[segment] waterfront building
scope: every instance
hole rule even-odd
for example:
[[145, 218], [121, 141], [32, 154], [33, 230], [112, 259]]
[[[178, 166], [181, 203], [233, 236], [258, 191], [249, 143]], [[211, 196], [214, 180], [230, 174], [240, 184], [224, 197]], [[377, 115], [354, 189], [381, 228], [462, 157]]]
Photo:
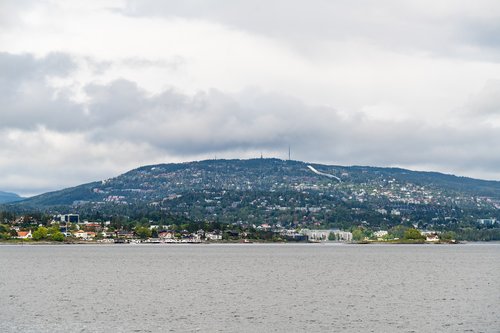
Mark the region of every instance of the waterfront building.
[[333, 235], [335, 240], [340, 241], [348, 242], [352, 241], [352, 232], [342, 231], [338, 229], [315, 230], [307, 229], [301, 229], [301, 233], [307, 236], [310, 241], [326, 241], [331, 240]]

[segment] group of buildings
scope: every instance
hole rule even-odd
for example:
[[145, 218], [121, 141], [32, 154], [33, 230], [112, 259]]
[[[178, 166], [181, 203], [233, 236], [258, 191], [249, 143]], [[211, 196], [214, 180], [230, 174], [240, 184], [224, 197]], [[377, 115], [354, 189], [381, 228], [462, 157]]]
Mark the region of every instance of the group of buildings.
[[[172, 230], [169, 226], [151, 225], [147, 227], [142, 227], [142, 234], [137, 228], [133, 230], [115, 229], [110, 226], [111, 222], [99, 222], [81, 221], [78, 214], [55, 215], [51, 223], [59, 226], [61, 232], [67, 237], [82, 241], [90, 241], [126, 243], [142, 242], [151, 243], [196, 243], [228, 240], [232, 241], [239, 240], [263, 240], [305, 242], [353, 242], [353, 233], [337, 229], [287, 229], [279, 225], [275, 226], [265, 223], [252, 227], [253, 232], [238, 230], [200, 230], [192, 232], [185, 230]], [[387, 230], [377, 230], [364, 239], [365, 240], [385, 241], [391, 236]], [[421, 231], [421, 235], [425, 236], [425, 242], [439, 242], [440, 238], [438, 233], [434, 231]], [[31, 230], [16, 229], [18, 239], [29, 239], [34, 237]], [[257, 235], [265, 234], [272, 237], [262, 238]], [[483, 223], [492, 223], [489, 219]], [[358, 238], [355, 240], [363, 240]]]

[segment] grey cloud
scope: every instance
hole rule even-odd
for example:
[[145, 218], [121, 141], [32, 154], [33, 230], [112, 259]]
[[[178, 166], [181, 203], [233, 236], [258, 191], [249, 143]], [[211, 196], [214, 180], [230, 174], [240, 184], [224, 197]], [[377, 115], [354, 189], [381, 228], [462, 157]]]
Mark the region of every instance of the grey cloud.
[[[135, 0], [128, 0], [123, 13], [134, 16], [151, 16], [173, 18], [202, 19], [289, 42], [306, 54], [324, 53], [324, 44], [332, 41], [355, 42], [360, 41], [389, 48], [394, 51], [414, 53], [421, 52], [438, 55], [470, 57], [470, 50], [465, 46], [498, 46], [498, 42], [500, 14], [494, 15], [490, 13], [500, 13], [500, 4], [492, 1], [477, 1], [477, 8], [484, 8], [482, 12], [488, 14], [481, 17], [459, 10], [461, 3], [449, 3], [449, 10], [439, 14], [434, 13], [432, 5], [419, 4], [419, 2], [404, 2], [396, 0], [386, 0], [375, 2], [367, 0], [353, 2], [348, 0], [326, 1], [322, 0], [300, 1], [278, 0], [274, 1], [258, 0], [253, 1], [235, 0], [222, 0], [209, 2], [198, 0], [175, 1]], [[487, 52], [474, 52], [474, 56], [496, 61], [498, 54], [494, 49], [492, 55]]]
[[[451, 0], [438, 2], [420, 1], [381, 0], [376, 2], [369, 0], [352, 1], [348, 0], [312, 0], [308, 1], [296, 0], [256, 0], [252, 1], [240, 0], [216, 0], [212, 1], [194, 0], [172, 1], [142, 0], [126, 0], [120, 8], [108, 8], [109, 11], [130, 16], [149, 17], [182, 18], [211, 21], [234, 28], [278, 39], [289, 43], [309, 55], [325, 54], [324, 45], [332, 41], [361, 42], [384, 47], [396, 52], [417, 53], [455, 57], [464, 57], [496, 61], [500, 58], [500, 2], [493, 0]], [[22, 24], [19, 15], [42, 3], [45, 8], [58, 8], [57, 4], [49, 1], [15, 0], [0, 1], [0, 26], [6, 29]], [[165, 65], [175, 67], [179, 65], [175, 60]]]
[[[475, 17], [473, 13], [457, 11], [453, 8], [460, 8], [461, 4], [449, 4], [450, 10], [438, 16], [433, 10], [432, 6], [418, 5], [418, 2], [403, 2], [395, 0], [383, 0], [375, 3], [369, 0], [352, 2], [347, 0], [327, 1], [319, 0], [306, 2], [281, 0], [231, 1], [223, 0], [212, 2], [197, 0], [177, 1], [129, 0], [123, 12], [128, 15], [147, 16], [179, 17], [208, 20], [244, 30], [290, 41], [303, 47], [315, 42], [325, 43], [333, 40], [352, 41], [362, 40], [370, 43], [412, 52], [424, 50], [431, 53], [456, 55], [462, 52], [462, 44], [487, 44], [498, 47], [498, 25], [500, 14], [483, 17]], [[489, 13], [500, 12], [500, 4], [490, 1], [477, 1], [477, 8], [483, 8], [482, 12]]]
[[488, 49], [500, 49], [500, 14], [493, 20], [469, 19], [464, 19], [462, 27], [460, 33], [466, 38], [469, 43]]
[[91, 84], [87, 85], [84, 90], [90, 98], [87, 105], [75, 103], [69, 99], [70, 93], [64, 89], [58, 91], [47, 84], [47, 77], [65, 77], [71, 74], [76, 68], [76, 64], [69, 55], [60, 53], [52, 53], [42, 58], [37, 59], [31, 54], [19, 54], [0, 53], [0, 101], [2, 106], [0, 127], [9, 128], [35, 128], [40, 126], [61, 131], [83, 131], [97, 127], [104, 127], [130, 115], [135, 112], [148, 107], [145, 92], [138, 88], [136, 84], [125, 80], [117, 80], [106, 86]]
[[40, 60], [37, 60], [39, 74], [49, 75], [55, 76], [59, 76], [63, 77], [68, 75], [76, 68], [76, 64], [68, 54], [57, 52], [52, 52]]
[[276, 37], [289, 38], [305, 42], [309, 40], [326, 39], [346, 39], [365, 36], [372, 37], [389, 23], [394, 21], [389, 20], [392, 8], [377, 4], [377, 9], [368, 1], [363, 1], [353, 4], [348, 1], [289, 1], [285, 0], [269, 1], [262, 0], [250, 1], [233, 1], [221, 0], [209, 3], [199, 0], [191, 0], [179, 2], [160, 2], [152, 0], [141, 1], [129, 0], [123, 13], [130, 15], [145, 16], [160, 16], [172, 18], [178, 17], [209, 20], [240, 29]]
[[121, 79], [112, 82], [107, 86], [93, 84], [87, 85], [85, 90], [90, 99], [88, 106], [88, 117], [87, 122], [89, 126], [105, 127], [111, 124], [119, 121], [124, 118], [132, 116], [142, 110], [147, 110], [150, 106], [149, 100], [145, 97], [145, 92], [139, 89], [135, 83]]
[[[234, 149], [246, 149], [267, 147], [271, 148], [279, 144], [286, 144], [286, 138], [289, 134], [290, 128], [290, 119], [297, 117], [300, 112], [305, 111], [283, 97], [256, 96], [249, 98], [254, 105], [243, 105], [238, 101], [238, 97], [228, 95], [216, 90], [212, 90], [206, 93], [200, 93], [192, 97], [174, 93], [170, 93], [152, 97], [146, 102], [150, 107], [137, 114], [137, 118], [128, 118], [123, 121], [112, 125], [112, 132], [121, 135], [121, 139], [131, 138], [137, 140], [146, 141], [173, 154], [200, 153], [207, 151], [226, 151]], [[303, 135], [303, 129], [296, 134]]]
[[[471, 122], [468, 114], [458, 115], [464, 119], [455, 126], [441, 125], [431, 126], [423, 122], [388, 120], [374, 120], [361, 113], [351, 113], [347, 116], [333, 108], [310, 106], [291, 96], [248, 89], [236, 94], [229, 94], [215, 89], [190, 95], [170, 89], [151, 96], [134, 82], [121, 79], [105, 84], [89, 84], [84, 88], [89, 101], [82, 105], [72, 101], [63, 93], [54, 97], [54, 90], [45, 84], [46, 75], [63, 75], [72, 71], [66, 56], [60, 55], [37, 59], [27, 55], [16, 56], [3, 54], [0, 58], [2, 71], [10, 66], [21, 67], [19, 77], [9, 72], [0, 79], [0, 83], [7, 91], [0, 91], [0, 99], [2, 106], [0, 128], [38, 129], [42, 127], [63, 135], [82, 135], [83, 144], [98, 148], [101, 154], [113, 155], [117, 146], [133, 146], [149, 150], [150, 161], [159, 155], [194, 157], [221, 154], [240, 156], [241, 152], [282, 152], [285, 158], [287, 146], [291, 144], [294, 158], [325, 163], [412, 166], [469, 174], [473, 171], [484, 174], [495, 174], [500, 161], [500, 147], [485, 144], [485, 142], [500, 142], [500, 133], [489, 122]], [[498, 112], [500, 88], [497, 81], [491, 81], [482, 93], [474, 97], [467, 108], [488, 114]], [[135, 164], [140, 165], [145, 159], [138, 159]]]
[[478, 93], [470, 96], [469, 99], [462, 109], [457, 111], [457, 116], [464, 119], [469, 124], [472, 122], [487, 122], [493, 119], [500, 119], [500, 80], [489, 80]]
[[[104, 128], [92, 132], [91, 139], [97, 141], [104, 141], [111, 136], [113, 140], [145, 143], [172, 156], [190, 156], [248, 151], [283, 151], [284, 158], [287, 145], [292, 145], [295, 158], [328, 163], [351, 164], [415, 166], [432, 167], [438, 170], [461, 171], [479, 170], [492, 173], [500, 162], [500, 148], [484, 145], [484, 141], [500, 142], [500, 133], [487, 124], [468, 124], [462, 128], [443, 125], [433, 127], [423, 122], [378, 120], [370, 119], [361, 114], [348, 117], [341, 116], [334, 108], [309, 106], [294, 98], [282, 95], [249, 90], [233, 95], [214, 90], [190, 96], [170, 91], [154, 96], [145, 96], [138, 90], [134, 99], [143, 99], [142, 106], [131, 115]], [[112, 95], [105, 94], [111, 99], [105, 104], [114, 109]]]
[[[134, 83], [126, 80], [116, 80], [107, 85], [89, 84], [83, 88], [88, 97], [89, 101], [84, 104], [76, 103], [70, 99], [70, 93], [66, 88], [56, 89], [48, 85], [47, 79], [51, 77], [67, 77], [78, 67], [69, 55], [60, 53], [52, 53], [42, 58], [36, 58], [30, 54], [20, 54], [0, 53], [0, 102], [2, 106], [0, 124], [0, 128], [29, 128], [33, 129], [41, 126], [59, 131], [86, 131], [97, 128], [105, 128], [128, 117], [140, 117], [140, 113], [153, 107], [167, 106], [176, 100], [168, 96], [168, 91], [161, 94], [152, 99], [148, 98], [145, 92]], [[85, 60], [92, 65], [95, 61], [86, 57]], [[106, 67], [111, 65], [104, 63], [99, 65]]]
[[87, 65], [93, 74], [102, 74], [111, 68], [113, 64], [113, 62], [108, 60], [98, 60], [92, 57], [85, 57], [82, 59], [84, 59]]
[[37, 58], [29, 54], [18, 55], [6, 53], [0, 53], [0, 104], [2, 105], [0, 127], [7, 128], [34, 128], [38, 126], [45, 126], [63, 129], [70, 124], [79, 124], [83, 119], [83, 109], [68, 99], [63, 91], [56, 97], [56, 90], [48, 86], [46, 80], [50, 77], [64, 77], [68, 75], [75, 69], [76, 65], [68, 54], [52, 53], [42, 58]]
[[4, 83], [12, 82], [15, 84], [22, 80], [37, 78], [43, 78], [47, 76], [65, 76], [75, 69], [76, 65], [69, 55], [62, 53], [50, 53], [45, 57], [38, 59], [31, 54], [13, 54], [4, 52], [0, 52], [0, 73], [2, 73], [1, 80], [6, 82]]

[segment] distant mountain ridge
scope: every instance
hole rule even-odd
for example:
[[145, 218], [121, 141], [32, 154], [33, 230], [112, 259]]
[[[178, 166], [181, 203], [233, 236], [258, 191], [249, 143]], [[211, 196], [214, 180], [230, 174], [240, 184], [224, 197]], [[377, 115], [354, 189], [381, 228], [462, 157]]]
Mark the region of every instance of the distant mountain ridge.
[[[175, 194], [205, 189], [248, 190], [268, 191], [295, 185], [300, 182], [323, 184], [330, 182], [335, 184], [335, 180], [321, 175], [321, 172], [327, 173], [347, 184], [370, 184], [393, 180], [398, 182], [431, 188], [435, 190], [450, 191], [465, 195], [489, 197], [500, 200], [500, 182], [461, 177], [434, 172], [413, 171], [399, 168], [367, 167], [363, 166], [338, 166], [273, 159], [250, 159], [248, 160], [211, 160], [143, 166], [107, 180], [89, 183], [66, 189], [46, 193], [23, 200], [22, 205], [44, 206], [69, 205], [79, 201], [106, 200], [102, 202], [122, 201], [131, 202], [151, 202]], [[309, 166], [320, 172], [313, 172]]]
[[0, 191], [0, 204], [14, 202], [23, 200], [24, 199], [17, 194], [9, 192]]

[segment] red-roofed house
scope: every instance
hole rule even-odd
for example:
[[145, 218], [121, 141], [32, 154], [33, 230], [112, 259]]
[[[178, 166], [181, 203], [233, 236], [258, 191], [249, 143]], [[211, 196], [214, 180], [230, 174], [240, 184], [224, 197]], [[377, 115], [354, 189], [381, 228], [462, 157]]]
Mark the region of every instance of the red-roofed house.
[[32, 238], [32, 234], [30, 229], [29, 231], [18, 231], [17, 234], [18, 235], [17, 238], [23, 239], [27, 239]]

